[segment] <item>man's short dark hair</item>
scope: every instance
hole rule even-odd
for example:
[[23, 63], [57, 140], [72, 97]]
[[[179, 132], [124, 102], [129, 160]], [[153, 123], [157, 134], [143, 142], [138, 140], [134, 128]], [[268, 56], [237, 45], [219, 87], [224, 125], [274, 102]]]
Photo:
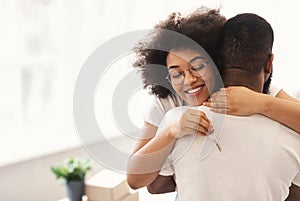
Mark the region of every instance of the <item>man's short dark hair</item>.
[[254, 74], [261, 72], [272, 53], [272, 49], [274, 37], [273, 30], [270, 24], [263, 18], [255, 14], [249, 13], [243, 13], [245, 14], [240, 14], [228, 20], [225, 24], [223, 30], [222, 38], [222, 42], [220, 50], [220, 58], [221, 64], [223, 68], [240, 68], [245, 70]]

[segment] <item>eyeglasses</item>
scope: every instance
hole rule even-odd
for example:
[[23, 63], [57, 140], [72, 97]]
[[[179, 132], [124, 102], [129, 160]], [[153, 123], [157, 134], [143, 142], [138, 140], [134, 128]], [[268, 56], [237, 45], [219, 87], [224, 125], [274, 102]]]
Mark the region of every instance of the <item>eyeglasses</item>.
[[[174, 70], [170, 70], [166, 78], [170, 83], [176, 85], [181, 84], [184, 82], [185, 76], [186, 75], [184, 71], [179, 72]], [[186, 70], [189, 71], [190, 75], [191, 75], [194, 77], [202, 77], [207, 73], [209, 69], [205, 67], [209, 64], [209, 61], [205, 61], [207, 62], [202, 63], [196, 67], [193, 67], [189, 69]]]

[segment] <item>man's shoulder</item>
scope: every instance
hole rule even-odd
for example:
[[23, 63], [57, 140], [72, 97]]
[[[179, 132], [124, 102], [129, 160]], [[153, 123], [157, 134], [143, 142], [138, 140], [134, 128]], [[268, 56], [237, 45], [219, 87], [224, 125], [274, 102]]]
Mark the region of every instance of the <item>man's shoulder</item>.
[[258, 126], [262, 124], [265, 125], [272, 125], [277, 126], [281, 125], [277, 122], [265, 116], [258, 114], [253, 114], [255, 115], [243, 116], [225, 115], [226, 120], [228, 121], [245, 122], [247, 124], [251, 124], [255, 123]]
[[226, 115], [226, 121], [228, 122], [232, 122], [239, 123], [236, 125], [247, 125], [247, 127], [251, 127], [252, 126], [256, 128], [257, 129], [265, 129], [267, 130], [272, 129], [279, 132], [283, 132], [295, 134], [300, 136], [298, 133], [284, 125], [280, 123], [265, 116], [258, 114], [253, 114], [255, 115], [245, 116], [238, 116]]

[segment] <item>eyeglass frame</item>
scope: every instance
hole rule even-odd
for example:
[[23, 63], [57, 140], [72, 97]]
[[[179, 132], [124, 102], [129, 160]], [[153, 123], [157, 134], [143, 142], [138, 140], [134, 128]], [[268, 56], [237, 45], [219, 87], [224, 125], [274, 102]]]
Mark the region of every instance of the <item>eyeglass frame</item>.
[[[174, 83], [171, 81], [170, 72], [168, 72], [168, 75], [164, 78], [167, 79], [169, 82], [170, 83], [174, 85], [179, 85], [183, 83], [185, 79], [185, 75], [187, 75], [183, 72], [185, 71], [183, 71], [179, 73], [182, 77], [183, 75], [183, 77], [182, 81], [178, 83]], [[204, 76], [207, 73], [203, 74], [202, 74], [198, 76], [193, 74], [193, 70], [197, 72], [198, 72], [198, 71], [194, 69], [198, 69], [193, 67], [186, 70], [189, 71], [190, 75], [197, 78]], [[202, 63], [204, 65], [200, 65], [202, 66], [197, 68], [201, 68], [199, 70], [199, 72], [209, 64], [210, 62], [208, 59], [207, 61]]]

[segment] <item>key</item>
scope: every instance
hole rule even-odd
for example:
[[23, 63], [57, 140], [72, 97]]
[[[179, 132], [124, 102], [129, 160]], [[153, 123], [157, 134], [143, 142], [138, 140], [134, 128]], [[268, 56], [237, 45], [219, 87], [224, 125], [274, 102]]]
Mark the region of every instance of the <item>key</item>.
[[216, 141], [216, 145], [219, 151], [221, 152], [222, 150], [222, 148], [219, 142]]

